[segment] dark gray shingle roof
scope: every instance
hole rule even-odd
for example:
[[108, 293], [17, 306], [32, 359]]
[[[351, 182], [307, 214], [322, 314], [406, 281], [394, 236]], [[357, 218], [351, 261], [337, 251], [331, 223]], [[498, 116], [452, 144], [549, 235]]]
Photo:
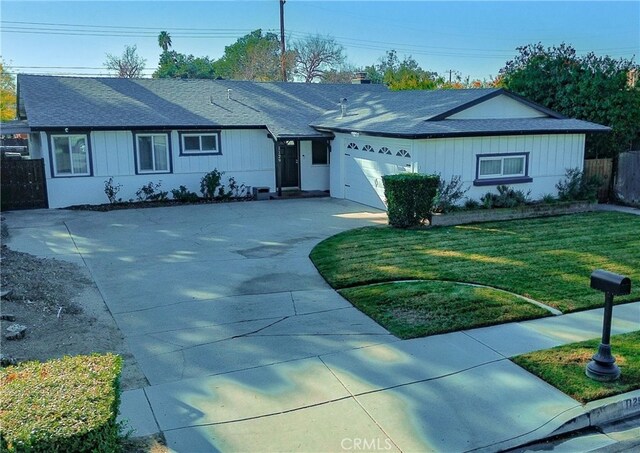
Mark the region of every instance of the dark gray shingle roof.
[[94, 128], [207, 127], [267, 127], [274, 136], [313, 136], [324, 135], [309, 126], [310, 122], [325, 112], [336, 108], [341, 98], [359, 99], [363, 102], [374, 93], [388, 91], [381, 85], [330, 84], [272, 83], [214, 80], [90, 78], [19, 75], [19, 96], [32, 129], [60, 127]]
[[[203, 128], [226, 127], [265, 127], [277, 138], [322, 136], [331, 131], [354, 131], [379, 135], [410, 137], [464, 136], [481, 134], [550, 133], [609, 131], [607, 127], [584, 121], [568, 119], [527, 101], [522, 101], [550, 116], [546, 118], [470, 120], [448, 120], [446, 116], [499, 94], [514, 95], [498, 89], [447, 90], [391, 92], [381, 85], [284, 83], [280, 82], [263, 83], [242, 81], [154, 79], [92, 78], [18, 75], [19, 109], [25, 115], [32, 130], [52, 128]], [[347, 114], [342, 118], [339, 103], [342, 98], [347, 98]]]

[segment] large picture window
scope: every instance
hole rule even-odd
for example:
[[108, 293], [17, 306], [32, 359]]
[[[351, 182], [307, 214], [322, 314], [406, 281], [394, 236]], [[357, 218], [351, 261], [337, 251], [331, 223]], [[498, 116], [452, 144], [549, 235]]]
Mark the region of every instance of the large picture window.
[[88, 139], [87, 135], [52, 135], [51, 138], [53, 154], [53, 170], [54, 176], [90, 176], [90, 171], [89, 158]]
[[529, 153], [505, 153], [503, 154], [493, 154], [477, 155], [476, 178], [473, 185], [509, 184], [530, 182], [533, 180], [528, 175]]
[[137, 173], [170, 173], [170, 156], [168, 138], [168, 134], [136, 134]]
[[186, 132], [181, 132], [180, 137], [181, 155], [212, 155], [221, 154], [220, 145], [220, 132], [216, 131], [209, 131], [196, 133]]

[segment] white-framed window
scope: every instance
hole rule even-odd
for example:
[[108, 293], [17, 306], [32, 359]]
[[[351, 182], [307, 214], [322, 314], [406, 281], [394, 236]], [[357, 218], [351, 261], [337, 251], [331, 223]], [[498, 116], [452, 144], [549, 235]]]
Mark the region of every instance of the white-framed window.
[[137, 173], [170, 173], [170, 151], [168, 134], [164, 133], [139, 133], [135, 135]]
[[180, 132], [180, 137], [181, 155], [217, 155], [221, 154], [220, 143], [220, 131], [207, 131], [205, 132]]
[[91, 172], [90, 163], [89, 142], [87, 134], [67, 134], [63, 135], [51, 135], [53, 176], [90, 176]]
[[493, 154], [477, 155], [476, 178], [475, 185], [484, 185], [494, 183], [518, 183], [529, 182], [533, 179], [528, 176], [529, 153], [503, 153], [499, 154]]
[[321, 141], [312, 141], [312, 165], [329, 165], [329, 150], [327, 142]]

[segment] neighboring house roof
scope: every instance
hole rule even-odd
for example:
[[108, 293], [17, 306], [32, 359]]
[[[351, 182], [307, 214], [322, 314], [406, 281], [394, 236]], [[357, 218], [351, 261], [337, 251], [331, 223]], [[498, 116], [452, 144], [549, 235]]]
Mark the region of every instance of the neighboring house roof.
[[6, 122], [0, 122], [0, 135], [10, 135], [30, 133], [31, 131], [28, 124], [26, 120], [14, 120]]
[[266, 127], [276, 138], [297, 137], [315, 137], [328, 135], [309, 127], [310, 122], [325, 112], [336, 108], [342, 98], [364, 101], [375, 93], [388, 91], [383, 85], [332, 84], [311, 84], [272, 82], [266, 83], [227, 80], [91, 78], [18, 75], [19, 112], [26, 116], [32, 129], [68, 128], [141, 128]]
[[[32, 130], [63, 128], [119, 129], [253, 127], [265, 127], [277, 139], [322, 137], [334, 132], [359, 132], [374, 135], [405, 137], [431, 137], [514, 134], [523, 133], [577, 133], [610, 131], [607, 127], [584, 121], [564, 118], [559, 114], [502, 89], [437, 90], [393, 92], [378, 84], [317, 84], [212, 80], [93, 78], [18, 75], [18, 104], [20, 117], [27, 119]], [[447, 119], [453, 115], [503, 94], [535, 110], [540, 117], [513, 119]], [[346, 97], [346, 115], [342, 115], [340, 101]]]

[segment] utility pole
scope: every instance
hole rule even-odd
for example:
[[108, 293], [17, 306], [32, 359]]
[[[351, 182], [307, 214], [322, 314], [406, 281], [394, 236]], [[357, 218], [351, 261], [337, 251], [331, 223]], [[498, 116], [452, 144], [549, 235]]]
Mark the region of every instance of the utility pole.
[[280, 0], [280, 21], [281, 55], [281, 69], [282, 79], [285, 83], [287, 80], [286, 66], [285, 49], [285, 42], [284, 19], [284, 5], [286, 2], [286, 0]]

